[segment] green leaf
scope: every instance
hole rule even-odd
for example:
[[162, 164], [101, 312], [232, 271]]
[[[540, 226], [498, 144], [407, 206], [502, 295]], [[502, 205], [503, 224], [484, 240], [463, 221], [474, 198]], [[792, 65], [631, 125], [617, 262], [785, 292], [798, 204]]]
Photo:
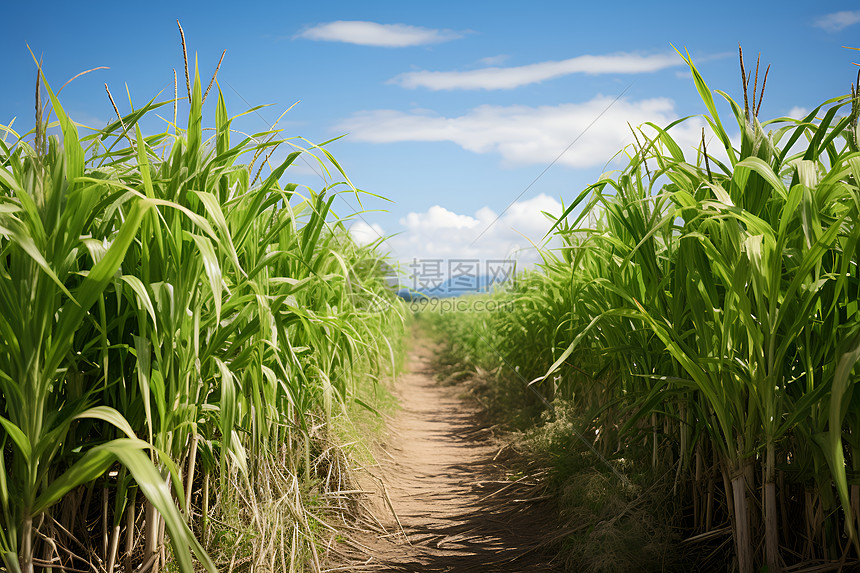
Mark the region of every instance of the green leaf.
[[0, 416], [0, 423], [12, 440], [16, 445], [26, 461], [30, 464], [32, 455], [32, 448], [29, 440], [22, 430], [16, 425], [4, 417]]
[[149, 448], [149, 444], [140, 440], [126, 439], [117, 439], [89, 450], [82, 458], [52, 483], [37, 500], [32, 511], [33, 516], [39, 515], [58, 501], [71, 490], [98, 477], [116, 460], [120, 461], [134, 478], [145, 497], [156, 508], [163, 518], [175, 550], [174, 556], [182, 573], [193, 573], [194, 569], [190, 554], [192, 550], [208, 572], [215, 573], [215, 567], [208, 555], [189, 529], [171, 496], [166, 484], [150, 460], [141, 450]]
[[[32, 517], [37, 516], [62, 499], [68, 492], [82, 484], [87, 483], [102, 475], [115, 460], [113, 453], [104, 445], [95, 447], [86, 452], [82, 458], [57, 478], [53, 480], [37, 499], [32, 510]], [[148, 447], [145, 442], [140, 441], [139, 447]]]
[[46, 362], [45, 371], [52, 374], [59, 366], [66, 355], [71, 344], [73, 334], [78, 328], [92, 305], [100, 298], [103, 291], [113, 278], [123, 261], [126, 251], [134, 240], [141, 222], [152, 204], [151, 200], [141, 200], [134, 204], [108, 250], [99, 262], [94, 265], [75, 292], [78, 300], [73, 299], [62, 308], [54, 339]]
[[77, 178], [81, 177], [84, 173], [84, 153], [80, 143], [77, 130], [74, 124], [68, 117], [44, 76], [40, 69], [40, 74], [42, 74], [42, 80], [49, 95], [53, 108], [54, 113], [57, 115], [63, 135], [63, 149], [66, 159], [66, 176], [70, 183], [74, 183]]
[[137, 296], [137, 301], [149, 315], [152, 321], [153, 327], [157, 335], [157, 320], [154, 306], [145, 286], [139, 278], [133, 275], [123, 275], [119, 278], [131, 287], [133, 291]]
[[544, 375], [529, 382], [529, 386], [542, 381], [546, 379], [558, 369], [563, 364], [576, 348], [585, 336], [598, 322], [602, 318], [602, 314], [594, 317], [591, 321], [574, 339], [568, 347], [556, 361], [550, 367]]
[[99, 419], [105, 421], [114, 426], [124, 433], [129, 439], [138, 439], [134, 431], [126, 419], [116, 409], [106, 406], [98, 406], [90, 408], [72, 418], [75, 419]]
[[208, 278], [211, 291], [216, 311], [216, 322], [220, 322], [222, 302], [221, 296], [222, 280], [221, 268], [214, 250], [211, 243], [208, 238], [197, 235], [191, 235], [191, 237], [197, 245], [203, 260], [205, 272]]
[[764, 161], [757, 157], [748, 157], [736, 164], [735, 169], [744, 168], [752, 170], [761, 175], [780, 196], [783, 201], [787, 199], [788, 193], [783, 183], [770, 166]]

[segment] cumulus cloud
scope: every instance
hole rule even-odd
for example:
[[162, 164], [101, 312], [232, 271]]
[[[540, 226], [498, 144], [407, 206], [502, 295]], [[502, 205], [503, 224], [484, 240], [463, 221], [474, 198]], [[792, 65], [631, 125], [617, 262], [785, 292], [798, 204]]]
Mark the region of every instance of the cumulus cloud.
[[[399, 220], [400, 228], [398, 234], [385, 239], [384, 248], [399, 265], [400, 282], [403, 286], [418, 289], [427, 288], [429, 284], [416, 284], [427, 278], [426, 272], [436, 272], [436, 285], [453, 275], [492, 275], [502, 268], [510, 270], [530, 267], [541, 260], [539, 253], [535, 246], [551, 249], [559, 247], [561, 242], [554, 238], [544, 242], [544, 236], [554, 223], [541, 212], [557, 216], [563, 212], [561, 202], [544, 194], [514, 203], [500, 215], [490, 207], [484, 207], [471, 214], [457, 213], [437, 204], [422, 212], [411, 212]], [[351, 226], [349, 231], [360, 243], [369, 244], [385, 233], [379, 225], [358, 221]], [[457, 270], [458, 264], [471, 264], [470, 271]]]
[[676, 54], [663, 54], [645, 55], [626, 53], [608, 55], [585, 55], [559, 61], [550, 61], [514, 67], [490, 67], [465, 71], [417, 71], [405, 73], [395, 77], [390, 82], [409, 88], [425, 87], [432, 90], [479, 89], [489, 90], [510, 89], [576, 73], [583, 73], [592, 75], [612, 73], [621, 74], [629, 74], [655, 72], [669, 67], [685, 65], [684, 61]]
[[791, 108], [788, 114], [788, 117], [799, 119], [803, 119], [808, 115], [810, 110], [804, 107], [799, 106], [795, 106]]
[[853, 11], [841, 11], [829, 14], [816, 18], [814, 22], [814, 26], [821, 28], [829, 32], [836, 32], [860, 22], [860, 9]]
[[341, 42], [367, 46], [388, 47], [406, 47], [438, 43], [460, 38], [461, 35], [450, 30], [440, 30], [402, 24], [382, 24], [365, 21], [336, 21], [312, 26], [302, 31], [295, 37], [319, 41]]
[[[339, 124], [337, 130], [349, 132], [352, 140], [376, 143], [391, 143], [411, 141], [426, 142], [452, 142], [471, 152], [482, 154], [492, 153], [500, 155], [506, 163], [518, 165], [539, 164], [548, 165], [580, 135], [580, 139], [557, 162], [575, 168], [604, 165], [624, 147], [633, 141], [630, 128], [649, 122], [664, 126], [677, 118], [672, 99], [656, 98], [634, 101], [620, 99], [613, 104], [613, 97], [599, 95], [587, 102], [535, 107], [482, 105], [461, 116], [448, 117], [426, 112], [383, 110], [362, 111]], [[698, 145], [704, 121], [699, 118], [692, 118], [672, 128], [670, 132], [685, 152]]]
[[541, 211], [560, 216], [563, 207], [557, 200], [543, 193], [533, 198], [515, 202], [501, 215], [486, 206], [471, 214], [457, 213], [437, 204], [423, 212], [411, 212], [399, 221], [404, 231], [387, 241], [393, 250], [393, 254], [405, 268], [417, 261], [442, 261], [445, 271], [449, 261], [478, 260], [485, 265], [487, 261], [516, 260], [519, 268], [536, 263], [541, 258], [532, 243], [540, 245], [552, 223]]
[[364, 221], [358, 221], [350, 225], [349, 232], [354, 241], [360, 245], [367, 245], [375, 242], [384, 237], [384, 232], [381, 226], [375, 223], [369, 224]]

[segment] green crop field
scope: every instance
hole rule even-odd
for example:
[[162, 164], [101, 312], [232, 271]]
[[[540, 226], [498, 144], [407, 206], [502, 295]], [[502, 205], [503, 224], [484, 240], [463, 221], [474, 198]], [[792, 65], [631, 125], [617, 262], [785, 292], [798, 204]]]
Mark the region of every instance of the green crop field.
[[[561, 250], [544, 252], [540, 268], [521, 276], [516, 286], [492, 296], [509, 306], [510, 312], [427, 313], [432, 324], [447, 336], [454, 359], [489, 373], [499, 404], [523, 403], [527, 384], [558, 404], [570, 404], [578, 421], [571, 431], [585, 437], [608, 465], [642, 484], [658, 475], [668, 475], [683, 536], [704, 539], [730, 533], [740, 572], [776, 571], [788, 566], [856, 558], [860, 523], [860, 395], [854, 392], [860, 348], [860, 250], [860, 160], [857, 85], [852, 94], [826, 101], [801, 120], [782, 118], [761, 122], [757, 114], [764, 88], [763, 70], [747, 71], [743, 102], [736, 102], [723, 92], [714, 92], [687, 58], [715, 142], [705, 148], [705, 131], [698, 151], [685, 151], [673, 140], [673, 125], [641, 127], [626, 168], [585, 188], [556, 220], [552, 231], [563, 243]], [[718, 116], [713, 94], [729, 102], [734, 117]], [[741, 140], [730, 140], [727, 122], [737, 123]], [[618, 486], [630, 485], [627, 477], [608, 473]]]
[[[325, 492], [348, 489], [342, 453], [330, 444], [332, 418], [343, 419], [349, 402], [396, 365], [408, 314], [383, 282], [383, 262], [373, 249], [357, 246], [329, 209], [337, 192], [359, 193], [341, 181], [316, 190], [280, 184], [299, 154], [334, 159], [322, 148], [280, 138], [278, 131], [237, 138], [219, 90], [205, 87], [194, 69], [188, 82], [188, 123], [176, 124], [176, 100], [152, 101], [83, 138], [39, 68], [35, 128], [20, 135], [7, 126], [0, 147], [0, 415], [3, 451], [0, 461], [0, 547], [6, 571], [73, 570], [95, 562], [106, 572], [155, 566], [166, 557], [162, 542], [169, 537], [172, 562], [182, 571], [228, 567], [235, 543], [257, 566], [309, 562], [319, 569], [316, 547], [319, 524], [313, 521], [316, 499]], [[163, 133], [144, 136], [138, 123], [146, 116], [172, 109], [174, 119]], [[281, 144], [296, 147], [280, 165], [267, 164], [272, 150]], [[207, 95], [217, 99], [213, 118], [203, 119], [202, 104]]]
[[[441, 350], [428, 343], [409, 353], [411, 364], [438, 370], [484, 408], [479, 416], [431, 383], [434, 372], [410, 373], [422, 403], [411, 412], [415, 447], [400, 496], [417, 505], [446, 489], [435, 523], [415, 526], [441, 558], [462, 558], [455, 545], [503, 556], [505, 536], [485, 534], [450, 508], [488, 484], [501, 488], [466, 503], [481, 519], [501, 515], [494, 503], [515, 506], [506, 516], [529, 516], [530, 503], [551, 500], [559, 506], [557, 533], [515, 558], [552, 547], [559, 567], [577, 571], [738, 571], [742, 573], [847, 570], [860, 562], [860, 358], [860, 83], [797, 118], [759, 118], [769, 71], [741, 67], [743, 102], [708, 86], [688, 53], [680, 54], [701, 101], [706, 126], [696, 149], [683, 143], [690, 119], [631, 127], [636, 143], [618, 152], [627, 162], [570, 197], [559, 213], [545, 213], [551, 227], [538, 265], [485, 293], [442, 303], [416, 295], [411, 308], [396, 294], [382, 236], [364, 244], [332, 207], [340, 193], [359, 204], [370, 194], [356, 188], [327, 147], [274, 129], [248, 135], [239, 130], [228, 113], [216, 70], [207, 83], [189, 61], [181, 27], [185, 68], [167, 98], [155, 97], [123, 115], [107, 90], [115, 115], [103, 129], [87, 130], [64, 110], [62, 93], [36, 57], [34, 126], [0, 125], [0, 571], [10, 572], [367, 571], [375, 551], [350, 538], [351, 548], [372, 556], [363, 562], [337, 550], [346, 530], [409, 542], [386, 552], [419, 562], [382, 479], [375, 477], [396, 526], [351, 527], [371, 512], [359, 502], [372, 495], [356, 476], [392, 406], [391, 382], [404, 367], [413, 320], [439, 336]], [[297, 161], [312, 162], [322, 175], [319, 189], [290, 183]], [[491, 463], [437, 450], [443, 438], [465, 449], [494, 449]], [[495, 217], [461, 217], [436, 205], [435, 214], [470, 229]], [[500, 427], [510, 430], [501, 449], [480, 441]], [[509, 446], [526, 471], [504, 467]], [[514, 485], [547, 489], [521, 499]], [[501, 473], [478, 475], [478, 465]], [[484, 415], [495, 425], [477, 428]]]

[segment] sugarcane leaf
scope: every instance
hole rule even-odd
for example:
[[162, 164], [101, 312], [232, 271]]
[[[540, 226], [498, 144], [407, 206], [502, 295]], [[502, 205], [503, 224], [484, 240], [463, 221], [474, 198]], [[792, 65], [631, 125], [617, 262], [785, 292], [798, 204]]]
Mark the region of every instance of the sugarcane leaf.
[[137, 301], [150, 316], [156, 335], [158, 331], [158, 321], [156, 315], [155, 308], [144, 284], [139, 278], [133, 275], [122, 275], [120, 279], [127, 284], [137, 296]]
[[114, 426], [124, 433], [129, 439], [138, 439], [134, 431], [131, 426], [123, 415], [113, 408], [106, 406], [97, 406], [88, 409], [73, 417], [73, 419], [100, 419]]
[[530, 386], [546, 379], [556, 371], [567, 359], [574, 351], [581, 341], [598, 322], [602, 317], [599, 315], [594, 317], [588, 325], [580, 332], [578, 334], [567, 348], [555, 362], [550, 367], [544, 375], [529, 382]]
[[16, 425], [4, 417], [0, 416], [0, 423], [6, 431], [9, 436], [16, 445], [27, 463], [30, 463], [32, 456], [32, 449], [30, 441], [21, 429]]
[[213, 247], [208, 238], [194, 234], [191, 237], [198, 247], [204, 266], [205, 272], [208, 278], [216, 312], [216, 321], [220, 322], [222, 302], [221, 292], [222, 286], [222, 275], [221, 268]]

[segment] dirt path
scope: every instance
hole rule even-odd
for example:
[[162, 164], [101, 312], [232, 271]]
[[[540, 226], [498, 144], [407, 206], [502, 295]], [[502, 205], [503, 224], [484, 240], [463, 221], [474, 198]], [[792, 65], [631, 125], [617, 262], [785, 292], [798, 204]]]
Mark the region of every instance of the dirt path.
[[396, 392], [402, 406], [390, 426], [390, 434], [377, 456], [379, 464], [370, 471], [384, 483], [390, 502], [377, 503], [375, 512], [388, 534], [362, 535], [353, 546], [365, 548], [358, 570], [420, 573], [425, 572], [532, 572], [555, 571], [541, 551], [541, 544], [552, 536], [555, 512], [548, 502], [540, 499], [540, 490], [528, 477], [513, 475], [505, 462], [507, 449], [492, 436], [492, 431], [478, 424], [475, 405], [457, 395], [463, 388], [441, 386], [435, 378], [432, 363], [434, 349], [428, 341], [419, 337], [415, 339], [409, 358], [408, 372], [397, 381]]

